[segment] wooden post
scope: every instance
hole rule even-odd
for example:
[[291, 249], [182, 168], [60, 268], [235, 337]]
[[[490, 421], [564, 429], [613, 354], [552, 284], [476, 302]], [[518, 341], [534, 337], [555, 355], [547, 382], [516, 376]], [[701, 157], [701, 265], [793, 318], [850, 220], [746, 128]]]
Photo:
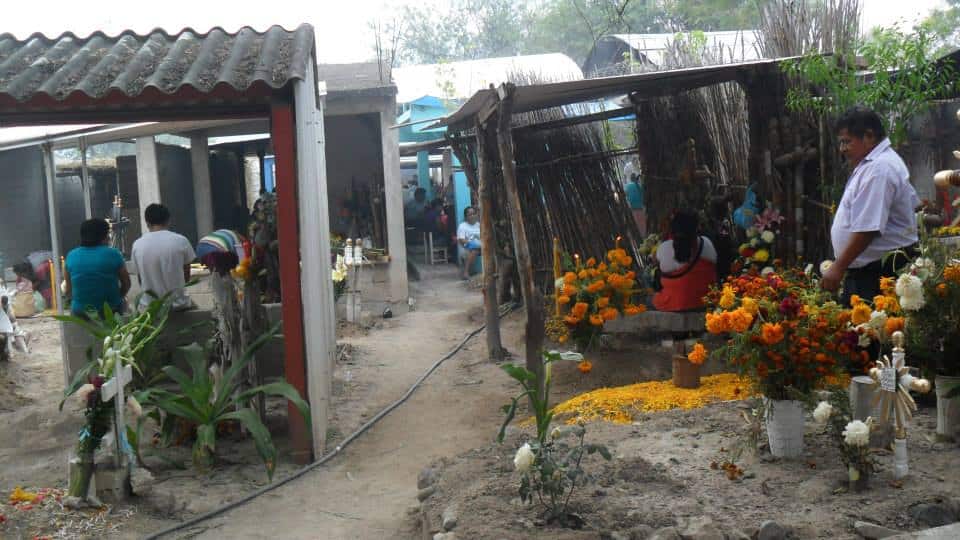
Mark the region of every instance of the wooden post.
[[513, 242], [520, 279], [521, 289], [527, 313], [525, 353], [527, 369], [537, 375], [539, 395], [543, 396], [543, 366], [541, 358], [541, 350], [545, 335], [544, 320], [544, 309], [541, 296], [536, 288], [518, 188], [511, 126], [513, 93], [515, 86], [509, 82], [497, 88], [500, 100], [496, 130], [498, 147], [503, 174], [503, 178], [510, 217]]
[[[278, 230], [284, 347], [284, 368], [285, 378], [303, 397], [307, 397], [306, 386], [306, 365], [303, 318], [301, 296], [298, 211], [293, 107], [287, 103], [275, 103], [271, 111], [271, 137], [275, 155]], [[304, 463], [311, 461], [312, 449], [303, 417], [292, 403], [288, 403], [288, 420], [293, 454], [297, 462]]]
[[502, 346], [499, 318], [499, 305], [497, 291], [496, 245], [495, 233], [493, 222], [492, 185], [490, 179], [492, 161], [488, 155], [486, 140], [488, 131], [478, 120], [476, 124], [477, 140], [477, 169], [475, 174], [465, 153], [458, 150], [458, 159], [462, 165], [470, 183], [477, 186], [480, 211], [481, 251], [484, 289], [484, 299], [488, 358], [498, 363], [505, 358], [505, 352]]

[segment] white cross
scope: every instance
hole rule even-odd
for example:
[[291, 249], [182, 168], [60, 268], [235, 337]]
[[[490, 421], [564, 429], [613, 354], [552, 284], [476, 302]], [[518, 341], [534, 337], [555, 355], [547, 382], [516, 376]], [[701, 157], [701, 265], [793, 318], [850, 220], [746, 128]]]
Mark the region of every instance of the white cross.
[[119, 368], [116, 372], [115, 376], [104, 383], [101, 388], [101, 397], [104, 402], [114, 397], [115, 409], [114, 434], [115, 434], [115, 464], [119, 470], [121, 463], [121, 457], [124, 450], [124, 441], [126, 441], [126, 425], [124, 417], [125, 405], [124, 387], [131, 382], [133, 378], [132, 368], [128, 363]]

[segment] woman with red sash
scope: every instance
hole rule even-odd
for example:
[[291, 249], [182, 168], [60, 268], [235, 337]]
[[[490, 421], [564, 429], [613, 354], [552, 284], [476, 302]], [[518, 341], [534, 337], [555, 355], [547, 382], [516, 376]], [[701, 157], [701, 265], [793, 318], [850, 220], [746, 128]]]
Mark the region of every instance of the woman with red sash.
[[660, 282], [663, 288], [652, 298], [656, 310], [676, 312], [698, 310], [704, 307], [703, 299], [717, 279], [716, 270], [717, 253], [711, 241], [707, 238], [698, 234], [698, 219], [696, 214], [681, 209], [674, 216], [671, 222], [671, 239], [663, 242], [658, 248], [655, 256], [661, 272]]

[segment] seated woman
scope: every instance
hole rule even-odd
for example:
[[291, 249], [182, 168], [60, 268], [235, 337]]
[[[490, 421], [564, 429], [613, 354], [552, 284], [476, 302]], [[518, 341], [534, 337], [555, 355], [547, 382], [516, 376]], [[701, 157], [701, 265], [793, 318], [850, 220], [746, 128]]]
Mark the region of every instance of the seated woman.
[[109, 226], [104, 219], [95, 218], [82, 222], [80, 231], [81, 245], [70, 251], [66, 259], [65, 286], [65, 295], [71, 298], [71, 311], [75, 316], [86, 317], [88, 311], [98, 312], [103, 317], [105, 304], [116, 313], [123, 313], [126, 294], [130, 291], [131, 282], [123, 256], [117, 249], [110, 247], [110, 239]]
[[658, 248], [655, 256], [660, 268], [662, 289], [652, 298], [656, 310], [675, 312], [697, 310], [703, 307], [703, 299], [706, 295], [710, 286], [716, 283], [716, 269], [717, 253], [711, 241], [707, 238], [698, 234], [698, 219], [695, 213], [687, 211], [678, 211], [671, 221], [671, 239], [663, 242]]

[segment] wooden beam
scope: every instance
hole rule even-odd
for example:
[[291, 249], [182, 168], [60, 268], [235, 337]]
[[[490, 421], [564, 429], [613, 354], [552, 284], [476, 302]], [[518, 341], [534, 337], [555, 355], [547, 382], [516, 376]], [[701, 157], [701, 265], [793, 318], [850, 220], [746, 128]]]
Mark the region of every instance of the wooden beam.
[[544, 320], [544, 308], [541, 296], [535, 285], [534, 276], [518, 188], [511, 124], [514, 84], [506, 83], [497, 90], [501, 96], [496, 127], [497, 144], [503, 173], [503, 180], [506, 193], [515, 253], [527, 315], [526, 328], [525, 356], [527, 369], [537, 375], [539, 396], [543, 396], [543, 368], [541, 351], [545, 335]]
[[480, 209], [480, 226], [482, 250], [483, 284], [488, 358], [496, 362], [502, 361], [506, 355], [502, 346], [499, 316], [499, 307], [497, 291], [496, 245], [493, 221], [493, 208], [492, 183], [489, 177], [495, 162], [488, 156], [486, 141], [488, 130], [478, 122], [476, 131], [477, 143], [476, 147], [477, 159], [477, 169], [473, 168], [464, 147], [460, 145], [454, 145], [454, 149], [471, 186], [476, 186]]
[[[294, 111], [290, 103], [275, 103], [271, 110], [271, 138], [275, 156], [278, 230], [284, 350], [284, 373], [286, 379], [303, 397], [307, 397], [306, 378], [306, 359], [301, 295], [299, 237], [294, 125]], [[296, 407], [288, 402], [288, 421], [293, 457], [299, 464], [311, 461], [311, 447], [304, 419]]]

